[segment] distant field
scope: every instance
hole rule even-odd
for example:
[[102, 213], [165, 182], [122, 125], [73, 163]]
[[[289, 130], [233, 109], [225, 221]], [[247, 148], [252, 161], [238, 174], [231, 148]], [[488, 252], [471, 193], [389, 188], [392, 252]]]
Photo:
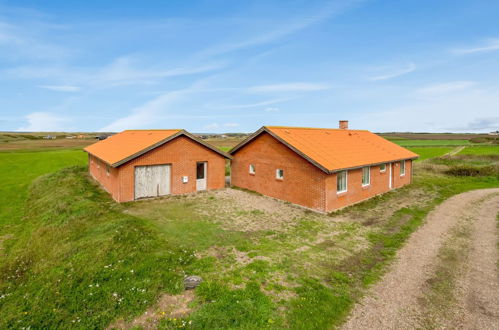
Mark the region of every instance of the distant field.
[[[67, 149], [80, 149], [88, 145], [96, 142], [94, 137], [99, 133], [90, 133], [84, 134], [85, 138], [65, 138], [68, 136], [76, 136], [81, 134], [79, 133], [65, 133], [61, 132], [45, 133], [28, 133], [6, 132], [0, 132], [0, 152], [5, 151], [38, 151], [42, 150], [46, 151], [50, 150]], [[56, 139], [45, 139], [42, 137], [49, 135], [57, 137]]]
[[226, 139], [206, 139], [205, 141], [215, 146], [223, 151], [227, 152], [228, 151], [241, 142], [244, 138], [228, 138]]
[[431, 140], [417, 140], [403, 139], [400, 139], [391, 141], [401, 146], [407, 147], [424, 146], [456, 146], [471, 145], [470, 140], [454, 139]]
[[422, 140], [467, 140], [479, 138], [490, 138], [489, 134], [482, 134], [448, 133], [382, 133], [380, 135], [391, 140], [394, 139]]
[[464, 148], [461, 152], [458, 153], [461, 155], [499, 155], [499, 145], [495, 146], [476, 146], [468, 147]]
[[420, 156], [418, 160], [416, 161], [421, 161], [427, 159], [441, 156], [449, 152], [455, 148], [453, 147], [409, 147], [408, 149], [416, 153]]

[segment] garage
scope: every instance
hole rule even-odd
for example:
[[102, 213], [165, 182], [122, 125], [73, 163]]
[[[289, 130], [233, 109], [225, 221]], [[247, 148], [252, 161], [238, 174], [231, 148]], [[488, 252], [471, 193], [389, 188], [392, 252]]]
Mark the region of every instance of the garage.
[[227, 161], [231, 156], [222, 151], [196, 136], [184, 130], [175, 129], [171, 130], [156, 129], [158, 130], [128, 130], [115, 134], [84, 149], [88, 154], [89, 173], [117, 202], [125, 202], [168, 195], [187, 194], [205, 190], [220, 189], [225, 187], [225, 170]]
[[135, 179], [135, 199], [164, 196], [165, 195], [169, 195], [171, 190], [171, 165], [151, 165], [147, 166], [136, 166], [134, 175]]

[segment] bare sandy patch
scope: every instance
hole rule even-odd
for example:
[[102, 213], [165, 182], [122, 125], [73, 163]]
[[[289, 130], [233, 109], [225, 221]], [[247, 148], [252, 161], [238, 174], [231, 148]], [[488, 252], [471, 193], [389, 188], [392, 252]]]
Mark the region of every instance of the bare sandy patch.
[[295, 225], [296, 219], [300, 217], [309, 216], [312, 212], [297, 206], [265, 196], [255, 194], [235, 189], [220, 189], [201, 196], [205, 202], [198, 208], [198, 212], [205, 215], [211, 215], [216, 214], [213, 220], [219, 223], [225, 230], [250, 231], [284, 231]]
[[179, 295], [173, 295], [163, 294], [159, 299], [155, 305], [151, 307], [143, 314], [130, 322], [122, 320], [115, 322], [108, 327], [108, 329], [131, 329], [135, 328], [148, 329], [157, 329], [160, 321], [167, 318], [183, 318], [189, 315], [191, 311], [190, 307], [188, 307], [189, 303], [193, 301], [195, 296], [193, 290], [186, 290], [185, 292]]

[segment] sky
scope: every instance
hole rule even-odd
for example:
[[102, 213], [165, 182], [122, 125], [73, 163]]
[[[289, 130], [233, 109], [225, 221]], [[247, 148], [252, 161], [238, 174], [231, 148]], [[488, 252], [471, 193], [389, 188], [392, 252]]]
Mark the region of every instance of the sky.
[[339, 120], [349, 120], [350, 128], [384, 132], [486, 132], [499, 129], [499, 1], [353, 0], [211, 1], [57, 1], [0, 1], [0, 131], [120, 131], [125, 129], [182, 128], [198, 133], [251, 132], [264, 125], [275, 125], [337, 128]]

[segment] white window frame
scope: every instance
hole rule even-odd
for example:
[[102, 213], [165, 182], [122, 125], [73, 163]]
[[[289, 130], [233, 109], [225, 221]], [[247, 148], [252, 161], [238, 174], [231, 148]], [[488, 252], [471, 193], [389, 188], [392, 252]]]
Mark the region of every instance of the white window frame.
[[[348, 191], [348, 171], [346, 170], [344, 171], [337, 172], [336, 179], [337, 177], [337, 194], [339, 194], [344, 193]], [[343, 190], [338, 190], [340, 175], [340, 174], [344, 173], [345, 175], [345, 189]]]
[[[382, 173], [386, 172], [386, 170], [387, 164], [385, 163], [383, 164], [381, 164], [380, 167], [380, 172]], [[383, 166], [384, 168], [384, 169], [382, 168]]]
[[405, 160], [401, 161], [400, 162], [400, 176], [405, 176], [406, 169], [406, 165]]
[[[281, 180], [285, 179], [284, 178], [284, 170], [282, 169], [276, 169], [276, 179]], [[281, 173], [282, 170], [282, 175]]]
[[254, 174], [256, 173], [256, 169], [254, 165], [255, 164], [249, 164], [249, 174]]
[[[371, 182], [370, 179], [370, 166], [367, 166], [362, 168], [362, 186], [364, 187], [369, 186]], [[364, 175], [367, 168], [367, 173], [366, 171], [368, 178], [367, 183], [364, 183]]]

